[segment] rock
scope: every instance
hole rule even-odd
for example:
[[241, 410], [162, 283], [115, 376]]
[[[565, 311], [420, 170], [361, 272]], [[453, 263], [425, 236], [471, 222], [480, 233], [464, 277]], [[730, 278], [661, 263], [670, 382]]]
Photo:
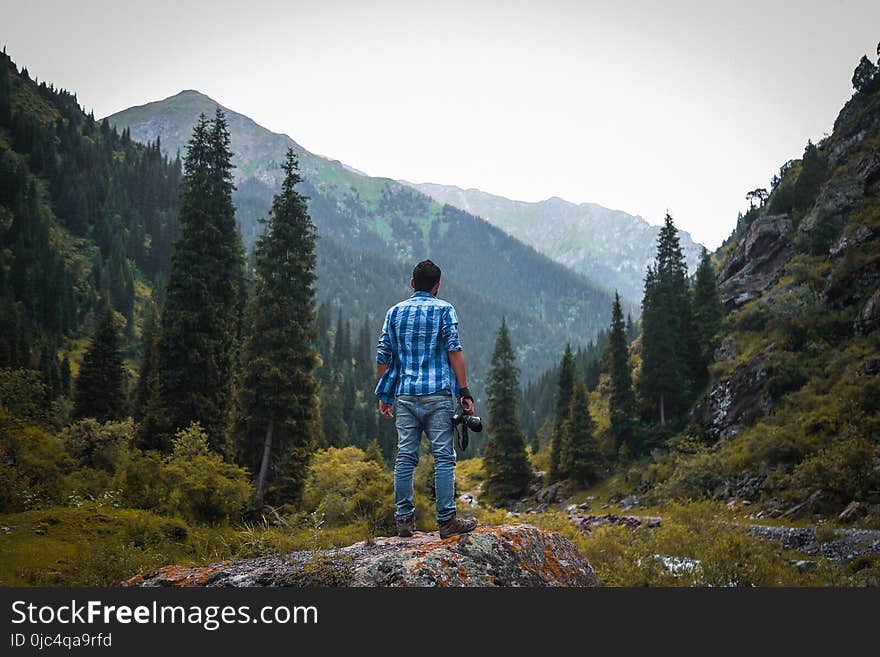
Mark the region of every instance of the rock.
[[872, 376], [880, 373], [880, 357], [870, 357], [863, 362], [862, 367], [863, 372], [867, 375]]
[[739, 353], [737, 347], [735, 339], [732, 335], [726, 335], [721, 341], [714, 353], [714, 361], [719, 362], [729, 360], [735, 357]]
[[838, 141], [829, 154], [828, 158], [829, 164], [832, 170], [844, 162], [852, 151], [852, 149], [863, 141], [867, 135], [868, 131], [863, 129], [850, 136]]
[[815, 491], [804, 501], [791, 507], [779, 516], [785, 518], [796, 519], [804, 515], [805, 513], [813, 511], [817, 506], [820, 500], [822, 491], [820, 490]]
[[566, 506], [565, 510], [569, 515], [574, 514], [580, 512], [590, 512], [590, 504], [586, 502], [579, 504], [571, 504]]
[[749, 301], [758, 297], [778, 280], [787, 261], [792, 252], [792, 247], [790, 238], [794, 230], [793, 225], [788, 215], [768, 215], [757, 217], [747, 228], [722, 266], [718, 274], [718, 286], [723, 304], [728, 311], [739, 307]]
[[550, 505], [562, 503], [571, 498], [575, 490], [575, 486], [573, 482], [569, 481], [559, 481], [547, 486], [531, 491], [530, 495], [520, 500], [500, 504], [504, 508], [508, 508], [518, 511], [533, 509], [543, 510], [547, 509]]
[[645, 502], [644, 499], [635, 495], [630, 495], [625, 497], [619, 501], [618, 505], [621, 510], [625, 511], [643, 506]]
[[810, 560], [799, 560], [794, 563], [794, 565], [798, 572], [803, 573], [814, 570], [816, 569], [818, 565], [817, 562]]
[[631, 529], [643, 526], [650, 528], [658, 527], [662, 524], [662, 519], [658, 517], [624, 516], [613, 514], [601, 514], [599, 515], [593, 515], [577, 516], [572, 519], [573, 524], [582, 531], [589, 533], [598, 528], [607, 525], [619, 525]]
[[138, 575], [123, 582], [123, 586], [153, 587], [158, 586], [342, 586], [365, 587], [396, 586], [430, 586], [593, 587], [600, 583], [586, 558], [581, 555], [572, 543], [560, 535], [528, 525], [480, 526], [473, 533], [442, 539], [435, 533], [418, 532], [411, 538], [374, 538], [345, 548], [320, 552], [316, 557], [309, 551], [221, 562], [201, 567], [165, 566], [145, 575]]
[[866, 335], [880, 326], [880, 288], [877, 288], [860, 310], [854, 326], [856, 335]]
[[829, 180], [822, 189], [811, 212], [800, 222], [799, 229], [802, 233], [808, 233], [812, 231], [822, 213], [831, 218], [839, 218], [842, 214], [860, 203], [864, 195], [864, 184], [849, 174]]
[[854, 520], [865, 513], [865, 510], [861, 504], [857, 501], [853, 501], [838, 515], [838, 520], [844, 522], [849, 522]]
[[738, 435], [747, 426], [758, 417], [769, 415], [773, 408], [774, 399], [764, 384], [767, 379], [770, 356], [775, 347], [772, 343], [765, 350], [734, 370], [730, 376], [715, 383], [703, 403], [701, 413], [707, 416], [707, 430], [714, 439], [729, 438]]
[[852, 246], [857, 247], [870, 240], [873, 236], [873, 232], [868, 226], [860, 225], [848, 235], [841, 236], [835, 244], [831, 248], [829, 252], [832, 258], [836, 258], [842, 255], [846, 249]]
[[476, 497], [471, 493], [463, 493], [458, 498], [462, 503], [470, 507], [475, 508], [479, 508], [479, 503]]

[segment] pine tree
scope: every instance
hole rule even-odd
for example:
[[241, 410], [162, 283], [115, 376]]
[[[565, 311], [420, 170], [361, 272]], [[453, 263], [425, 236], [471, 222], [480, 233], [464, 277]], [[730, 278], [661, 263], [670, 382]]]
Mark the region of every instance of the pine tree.
[[515, 364], [515, 357], [509, 336], [506, 321], [502, 320], [496, 341], [492, 361], [492, 367], [489, 373], [487, 390], [489, 407], [489, 424], [491, 435], [485, 446], [484, 465], [487, 475], [484, 489], [488, 498], [496, 503], [521, 496], [527, 489], [531, 479], [531, 470], [525, 447], [524, 437], [517, 418], [516, 404], [519, 393], [518, 369]]
[[706, 369], [713, 359], [714, 347], [714, 336], [720, 329], [723, 314], [723, 310], [717, 286], [715, 272], [708, 252], [704, 247], [700, 264], [696, 272], [692, 293], [692, 312], [694, 328], [700, 352], [700, 377], [703, 381], [707, 375]]
[[149, 306], [148, 313], [143, 327], [141, 340], [142, 348], [142, 354], [138, 380], [134, 393], [134, 402], [133, 414], [134, 418], [139, 421], [144, 417], [148, 404], [150, 391], [156, 384], [155, 378], [158, 374], [157, 366], [158, 352], [157, 347], [159, 323], [158, 311], [155, 304], [151, 302]]
[[71, 379], [72, 377], [70, 363], [68, 355], [65, 355], [62, 361], [60, 368], [61, 394], [70, 397], [71, 385]]
[[377, 439], [374, 439], [369, 442], [366, 452], [366, 459], [374, 462], [385, 468], [385, 463], [384, 458]]
[[560, 465], [560, 459], [562, 452], [563, 427], [569, 412], [571, 398], [575, 384], [576, 370], [574, 359], [570, 344], [567, 345], [559, 367], [556, 390], [554, 425], [551, 439], [550, 468], [549, 477], [553, 482], [564, 478], [564, 473]]
[[9, 71], [10, 61], [7, 55], [4, 53], [0, 55], [0, 126], [7, 127], [11, 125], [11, 120], [12, 116], [11, 109], [11, 86], [9, 80]]
[[657, 412], [661, 424], [682, 412], [692, 392], [699, 352], [693, 329], [686, 268], [675, 226], [671, 217], [667, 214], [659, 235], [656, 260], [653, 267], [649, 267], [646, 278], [642, 320], [642, 370], [639, 384], [642, 395], [650, 409], [649, 416]]
[[627, 336], [627, 328], [624, 323], [619, 295], [615, 292], [612, 314], [612, 321], [607, 348], [607, 365], [609, 370], [611, 391], [609, 403], [610, 419], [610, 430], [616, 450], [625, 443], [629, 452], [633, 453], [637, 450], [636, 431], [637, 410], [629, 362], [629, 352]]
[[158, 403], [150, 403], [153, 414], [145, 424], [149, 428], [150, 442], [166, 448], [175, 431], [197, 421], [204, 427], [213, 449], [228, 454], [224, 438], [228, 414], [236, 336], [238, 332], [244, 264], [231, 196], [233, 189], [228, 130], [220, 109], [212, 122], [202, 115], [196, 125], [188, 147], [179, 220], [181, 235], [175, 245], [162, 314], [158, 353], [159, 372]]
[[597, 442], [593, 434], [594, 426], [589, 407], [589, 398], [586, 388], [582, 382], [578, 382], [573, 391], [569, 415], [563, 426], [563, 460], [560, 466], [566, 477], [574, 480], [584, 486], [591, 484], [600, 476], [602, 461]]
[[124, 362], [120, 333], [114, 311], [107, 303], [97, 319], [96, 328], [89, 346], [84, 356], [75, 385], [74, 407], [73, 414], [76, 419], [90, 417], [102, 422], [122, 419], [125, 415], [126, 404]]
[[285, 501], [298, 502], [307, 469], [320, 429], [318, 406], [318, 384], [314, 374], [319, 360], [313, 346], [316, 338], [314, 301], [315, 263], [315, 229], [308, 214], [306, 200], [294, 188], [301, 182], [296, 156], [289, 148], [283, 167], [285, 175], [281, 191], [274, 199], [266, 232], [258, 240], [255, 251], [256, 265], [255, 290], [247, 308], [248, 335], [241, 352], [242, 369], [237, 389], [234, 434], [243, 463], [258, 469], [256, 492], [257, 502], [261, 502], [270, 478], [283, 479]]

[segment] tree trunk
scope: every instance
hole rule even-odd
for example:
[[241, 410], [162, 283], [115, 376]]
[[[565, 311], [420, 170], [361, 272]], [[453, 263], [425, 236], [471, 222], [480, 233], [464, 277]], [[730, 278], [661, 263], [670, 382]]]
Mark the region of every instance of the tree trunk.
[[665, 414], [664, 397], [662, 393], [660, 399], [660, 420], [661, 426], [665, 424]]
[[274, 427], [274, 418], [270, 416], [269, 422], [267, 426], [264, 442], [264, 448], [259, 472], [257, 480], [256, 493], [256, 500], [258, 505], [262, 504], [271, 453], [272, 442]]

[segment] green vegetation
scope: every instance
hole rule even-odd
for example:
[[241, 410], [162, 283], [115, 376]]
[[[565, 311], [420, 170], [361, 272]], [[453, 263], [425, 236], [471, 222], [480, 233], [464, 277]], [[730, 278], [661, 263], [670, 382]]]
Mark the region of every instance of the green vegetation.
[[262, 503], [269, 479], [282, 489], [281, 498], [294, 502], [300, 497], [308, 463], [320, 429], [314, 410], [318, 404], [318, 382], [313, 375], [319, 358], [313, 347], [315, 339], [314, 293], [315, 241], [314, 227], [307, 212], [305, 200], [295, 189], [300, 180], [296, 156], [289, 149], [284, 166], [285, 176], [281, 193], [275, 198], [266, 233], [258, 240], [255, 252], [256, 265], [254, 290], [247, 307], [245, 317], [247, 334], [241, 350], [241, 371], [237, 382], [232, 434], [241, 460], [257, 471], [256, 504]]
[[[120, 332], [113, 309], [108, 304], [98, 317], [95, 333], [85, 354], [76, 381], [76, 388], [74, 398], [74, 417], [79, 418], [91, 417], [101, 421], [118, 420], [125, 416], [126, 404], [125, 374]], [[55, 358], [50, 356], [51, 362], [57, 362]]]
[[224, 115], [219, 109], [211, 122], [204, 115], [195, 127], [187, 153], [179, 220], [181, 235], [175, 246], [161, 314], [161, 327], [158, 342], [158, 385], [151, 390], [157, 397], [147, 402], [150, 413], [145, 422], [146, 445], [167, 451], [171, 434], [195, 420], [205, 428], [213, 448], [225, 454], [233, 448], [225, 441], [235, 354], [238, 345], [244, 289], [244, 260], [232, 202], [232, 170], [228, 130]]
[[488, 475], [483, 489], [489, 500], [500, 501], [515, 498], [524, 494], [531, 480], [531, 469], [528, 463], [523, 434], [517, 419], [516, 406], [519, 388], [518, 371], [506, 323], [503, 319], [497, 335], [489, 379], [488, 393], [489, 399], [489, 423], [492, 432], [485, 446], [485, 466]]

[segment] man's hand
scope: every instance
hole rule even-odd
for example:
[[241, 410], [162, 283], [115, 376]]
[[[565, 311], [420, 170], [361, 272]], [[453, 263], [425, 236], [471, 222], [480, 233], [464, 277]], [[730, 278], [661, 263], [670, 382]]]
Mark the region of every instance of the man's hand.
[[462, 407], [463, 412], [467, 415], [472, 415], [474, 412], [474, 403], [473, 398], [468, 388], [465, 386], [460, 389], [459, 402]]
[[393, 410], [393, 404], [389, 404], [379, 399], [379, 410], [382, 417], [387, 419], [391, 419], [394, 417]]

